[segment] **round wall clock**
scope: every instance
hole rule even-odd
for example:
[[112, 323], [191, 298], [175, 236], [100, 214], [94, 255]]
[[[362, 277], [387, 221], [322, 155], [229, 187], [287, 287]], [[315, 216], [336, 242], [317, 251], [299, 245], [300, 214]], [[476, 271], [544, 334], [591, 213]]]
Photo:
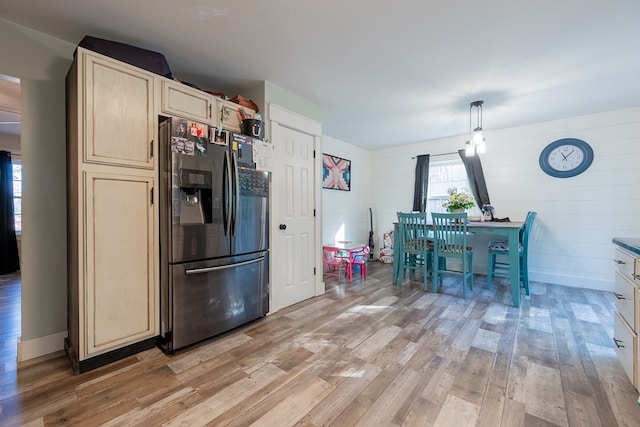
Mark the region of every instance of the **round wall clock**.
[[563, 138], [555, 141], [546, 146], [542, 151], [539, 158], [539, 165], [544, 172], [553, 177], [562, 178], [572, 177], [580, 174], [587, 170], [593, 161], [594, 156], [593, 151], [590, 145], [582, 140], [574, 138]]

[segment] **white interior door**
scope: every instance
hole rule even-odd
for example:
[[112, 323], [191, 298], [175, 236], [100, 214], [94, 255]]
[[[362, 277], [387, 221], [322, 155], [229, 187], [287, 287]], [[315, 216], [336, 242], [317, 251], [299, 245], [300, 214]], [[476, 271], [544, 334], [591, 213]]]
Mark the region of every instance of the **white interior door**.
[[272, 189], [272, 234], [271, 257], [272, 275], [271, 298], [271, 313], [316, 295], [316, 278], [314, 270], [316, 263], [316, 240], [317, 230], [314, 212], [316, 205], [314, 148], [317, 137], [272, 122], [272, 136], [275, 149], [274, 156], [277, 161], [274, 166]]

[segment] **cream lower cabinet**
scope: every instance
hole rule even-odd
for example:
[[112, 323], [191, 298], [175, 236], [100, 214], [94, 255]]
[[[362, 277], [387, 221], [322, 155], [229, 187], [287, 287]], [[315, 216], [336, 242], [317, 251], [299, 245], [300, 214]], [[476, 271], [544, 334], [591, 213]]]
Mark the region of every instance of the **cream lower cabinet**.
[[86, 173], [84, 177], [85, 185], [86, 236], [84, 249], [86, 266], [83, 304], [86, 308], [84, 343], [88, 355], [102, 352], [156, 335], [157, 311], [155, 307], [155, 287], [154, 236], [155, 232], [153, 207], [151, 197], [155, 181], [149, 177], [118, 174]]
[[616, 312], [614, 318], [614, 342], [617, 355], [625, 371], [636, 389], [640, 389], [640, 361], [639, 356], [640, 344], [638, 340], [638, 334], [640, 327], [640, 294], [639, 290], [640, 284], [639, 276], [640, 272], [640, 257], [627, 249], [616, 247], [614, 261], [616, 266], [614, 276], [614, 294], [616, 298]]
[[65, 347], [76, 373], [84, 372], [155, 345], [159, 331], [158, 230], [158, 214], [155, 205], [157, 183], [157, 163], [153, 154], [157, 131], [154, 105], [155, 75], [80, 48], [67, 77], [68, 118], [68, 332]]

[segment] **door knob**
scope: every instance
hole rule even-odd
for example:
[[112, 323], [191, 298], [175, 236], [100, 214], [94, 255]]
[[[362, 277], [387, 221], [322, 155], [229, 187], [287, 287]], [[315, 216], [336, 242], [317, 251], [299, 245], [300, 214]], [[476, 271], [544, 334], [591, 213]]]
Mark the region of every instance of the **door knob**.
[[279, 227], [280, 230], [286, 230], [287, 227], [286, 224], [280, 224]]

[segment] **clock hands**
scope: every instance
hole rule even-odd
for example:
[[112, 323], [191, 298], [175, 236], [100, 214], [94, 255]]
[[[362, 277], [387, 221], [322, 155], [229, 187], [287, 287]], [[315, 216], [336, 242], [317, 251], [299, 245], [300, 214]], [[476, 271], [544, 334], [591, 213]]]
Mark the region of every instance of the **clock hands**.
[[573, 150], [565, 156], [561, 151], [560, 153], [562, 156], [564, 161], [567, 161], [568, 157], [576, 150]]

